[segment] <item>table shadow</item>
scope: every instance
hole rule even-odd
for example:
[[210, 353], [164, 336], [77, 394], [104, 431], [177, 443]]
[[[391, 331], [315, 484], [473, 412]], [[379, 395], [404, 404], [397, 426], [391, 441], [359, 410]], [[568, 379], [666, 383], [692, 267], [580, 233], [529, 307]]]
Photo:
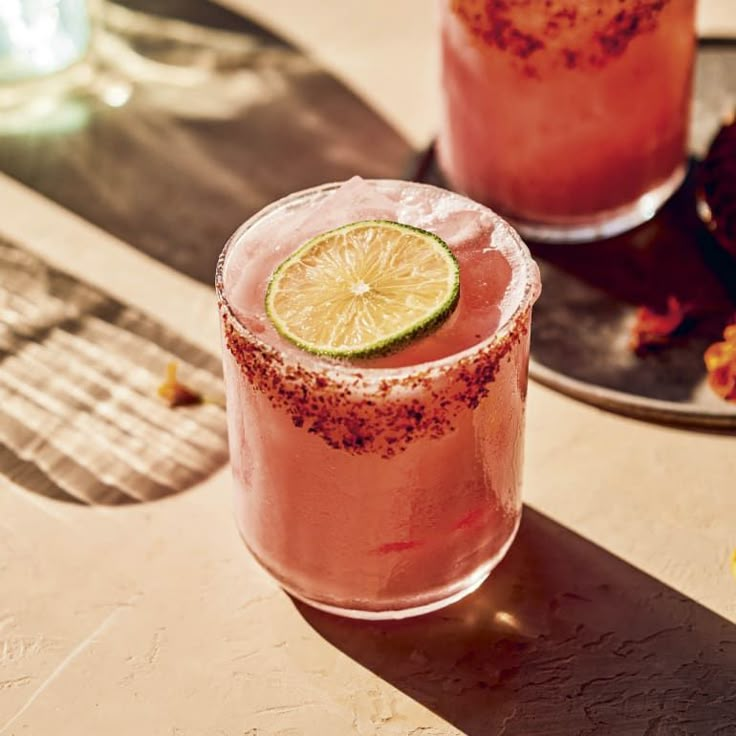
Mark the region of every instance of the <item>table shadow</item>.
[[44, 101], [0, 118], [0, 170], [164, 263], [207, 284], [213, 283], [216, 260], [226, 240], [243, 221], [267, 204], [288, 193], [325, 182], [344, 180], [354, 175], [391, 179], [401, 176], [412, 154], [410, 146], [381, 116], [307, 54], [252, 21], [207, 1], [187, 0], [126, 0], [127, 9], [120, 2], [107, 5], [106, 21], [96, 40], [95, 75], [86, 88], [51, 107]]
[[[469, 736], [530, 736], [614, 734], [621, 736], [730, 736], [736, 733], [736, 627], [723, 618], [527, 506], [518, 538], [505, 559], [474, 595], [439, 612], [412, 620], [383, 623], [358, 622], [331, 616], [297, 602], [302, 617], [329, 642]], [[733, 585], [724, 563], [723, 585]]]

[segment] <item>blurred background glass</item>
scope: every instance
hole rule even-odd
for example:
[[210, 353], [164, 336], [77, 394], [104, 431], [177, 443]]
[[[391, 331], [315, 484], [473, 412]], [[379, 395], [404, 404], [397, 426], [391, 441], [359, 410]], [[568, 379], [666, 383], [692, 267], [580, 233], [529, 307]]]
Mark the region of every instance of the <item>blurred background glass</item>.
[[442, 122], [438, 148], [441, 167], [453, 187], [496, 210], [527, 237], [535, 240], [588, 242], [622, 233], [650, 219], [682, 182], [685, 175], [695, 43], [695, 0], [680, 0], [670, 3], [643, 3], [636, 0], [591, 0], [571, 3], [564, 0], [530, 0], [485, 4], [482, 14], [473, 0], [448, 0], [441, 4], [443, 89]]
[[11, 104], [36, 94], [39, 84], [45, 85], [51, 82], [63, 84], [66, 78], [71, 81], [74, 72], [86, 58], [91, 47], [92, 27], [90, 4], [87, 0], [1, 0], [0, 5], [0, 103]]

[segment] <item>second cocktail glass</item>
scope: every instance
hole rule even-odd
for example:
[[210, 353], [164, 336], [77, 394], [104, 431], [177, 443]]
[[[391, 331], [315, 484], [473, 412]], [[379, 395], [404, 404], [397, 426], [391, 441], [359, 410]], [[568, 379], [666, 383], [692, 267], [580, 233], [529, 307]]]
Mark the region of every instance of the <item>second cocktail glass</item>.
[[694, 0], [443, 0], [441, 6], [443, 89], [443, 123], [439, 140], [440, 165], [452, 186], [498, 211], [526, 236], [537, 239], [582, 241], [615, 235], [650, 218], [684, 178], [694, 50]]

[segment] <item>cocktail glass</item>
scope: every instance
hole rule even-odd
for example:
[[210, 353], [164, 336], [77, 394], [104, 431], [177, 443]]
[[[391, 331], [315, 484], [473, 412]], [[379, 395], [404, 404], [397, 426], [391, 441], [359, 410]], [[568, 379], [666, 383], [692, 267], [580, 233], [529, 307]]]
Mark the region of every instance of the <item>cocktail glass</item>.
[[100, 0], [1, 0], [0, 5], [0, 109], [37, 101], [41, 97], [51, 97], [78, 84], [89, 76], [90, 70], [87, 63], [91, 50], [94, 17]]
[[[216, 283], [222, 326], [229, 435], [237, 523], [244, 541], [257, 560], [289, 593], [318, 608], [357, 618], [399, 618], [431, 611], [461, 598], [479, 586], [510, 546], [519, 524], [524, 419], [531, 310], [540, 290], [538, 269], [517, 234], [492, 212], [468, 199], [431, 186], [391, 181], [334, 183], [292, 195], [269, 206], [242, 225], [227, 244], [218, 263]], [[447, 241], [460, 262], [460, 302], [447, 322], [435, 332], [393, 355], [351, 363], [332, 361], [305, 353], [278, 336], [265, 315], [263, 301], [268, 278], [274, 267], [311, 236], [354, 220], [392, 219], [431, 230]]]
[[694, 51], [694, 0], [442, 0], [441, 11], [443, 90], [443, 120], [438, 144], [441, 168], [453, 187], [497, 210], [525, 236], [545, 240], [582, 241], [615, 235], [651, 218], [684, 178]]

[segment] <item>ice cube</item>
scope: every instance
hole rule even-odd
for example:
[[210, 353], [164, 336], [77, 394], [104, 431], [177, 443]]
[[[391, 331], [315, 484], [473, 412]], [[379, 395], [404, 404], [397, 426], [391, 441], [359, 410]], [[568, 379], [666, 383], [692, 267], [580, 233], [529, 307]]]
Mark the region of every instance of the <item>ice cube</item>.
[[355, 176], [346, 182], [338, 189], [309, 210], [305, 217], [295, 228], [295, 234], [300, 242], [305, 242], [316, 235], [356, 221], [379, 219], [395, 220], [396, 202], [381, 191], [373, 184]]
[[408, 188], [403, 192], [398, 208], [398, 220], [422, 228], [439, 236], [454, 249], [458, 248], [469, 242], [477, 243], [483, 237], [489, 242], [497, 220], [485, 209], [471, 201], [438, 189], [422, 189]]

